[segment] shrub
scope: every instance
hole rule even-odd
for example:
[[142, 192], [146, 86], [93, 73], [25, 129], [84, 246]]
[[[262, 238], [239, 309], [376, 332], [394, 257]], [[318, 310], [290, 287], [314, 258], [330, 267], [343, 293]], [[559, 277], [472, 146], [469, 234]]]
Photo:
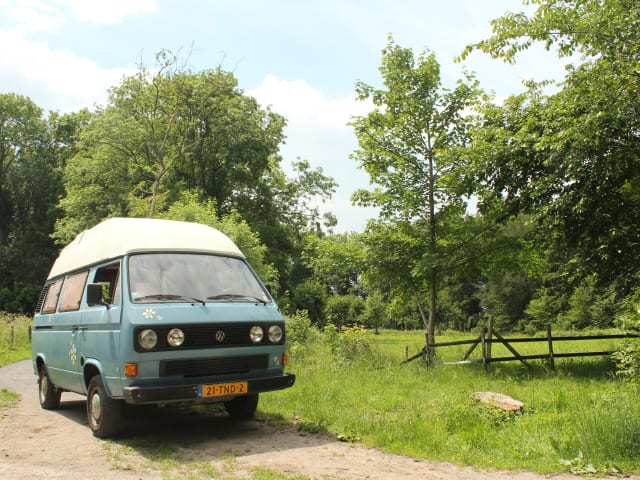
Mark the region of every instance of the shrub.
[[356, 323], [361, 315], [365, 308], [365, 303], [362, 298], [354, 295], [336, 295], [329, 297], [325, 309], [327, 321], [338, 327], [338, 329], [345, 325], [350, 325]]
[[335, 325], [329, 324], [325, 327], [324, 336], [324, 340], [329, 345], [337, 363], [351, 363], [357, 361], [367, 361], [371, 360], [373, 351], [371, 333], [366, 329], [362, 327], [356, 326], [345, 328], [343, 332], [339, 333]]
[[[640, 341], [637, 339], [633, 339], [624, 343], [617, 351], [612, 354], [612, 358], [616, 364], [616, 374], [637, 386], [640, 381]], [[625, 331], [636, 333], [640, 333], [640, 288], [626, 302], [627, 306], [624, 312], [617, 317], [618, 326]]]
[[309, 344], [318, 343], [320, 336], [320, 332], [312, 325], [306, 310], [299, 310], [293, 315], [288, 317], [286, 323], [286, 336], [289, 353], [293, 356], [297, 356], [301, 354]]

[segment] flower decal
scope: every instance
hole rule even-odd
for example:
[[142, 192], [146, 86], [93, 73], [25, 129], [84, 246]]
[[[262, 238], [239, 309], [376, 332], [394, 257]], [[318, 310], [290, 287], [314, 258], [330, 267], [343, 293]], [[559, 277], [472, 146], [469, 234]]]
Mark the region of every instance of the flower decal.
[[143, 314], [144, 318], [148, 319], [152, 319], [156, 314], [156, 311], [153, 309], [148, 308], [143, 311]]
[[74, 343], [72, 343], [69, 350], [69, 357], [73, 366], [75, 366], [75, 364], [77, 356], [77, 352], [76, 347]]

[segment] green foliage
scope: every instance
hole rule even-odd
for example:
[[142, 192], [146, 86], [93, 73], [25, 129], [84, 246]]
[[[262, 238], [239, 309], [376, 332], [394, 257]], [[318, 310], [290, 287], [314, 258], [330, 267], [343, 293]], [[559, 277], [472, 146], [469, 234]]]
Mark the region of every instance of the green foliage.
[[335, 360], [338, 364], [357, 362], [370, 362], [373, 358], [374, 352], [371, 333], [366, 329], [357, 325], [345, 328], [340, 332], [337, 327], [330, 323], [325, 326], [323, 334], [323, 339], [330, 348]]
[[[239, 237], [244, 237], [242, 223], [246, 223], [269, 252], [269, 260], [263, 259], [265, 277], [274, 288], [274, 292], [290, 290], [292, 275], [304, 246], [304, 233], [333, 227], [336, 219], [330, 215], [320, 216], [318, 205], [335, 191], [335, 181], [302, 159], [293, 164], [294, 179], [287, 178], [281, 168], [278, 152], [284, 138], [285, 119], [268, 109], [261, 108], [255, 99], [244, 94], [233, 74], [220, 69], [192, 72], [186, 69], [178, 56], [164, 49], [157, 54], [155, 69], [140, 64], [139, 70], [111, 89], [108, 106], [95, 112], [83, 127], [74, 152], [65, 167], [65, 193], [59, 204], [63, 214], [57, 221], [54, 236], [59, 244], [65, 244], [81, 231], [110, 216], [141, 217], [163, 216], [171, 206], [184, 201], [183, 192], [197, 196], [228, 229], [237, 231]], [[194, 213], [182, 206], [180, 213], [189, 216]]]
[[15, 94], [0, 94], [0, 310], [31, 313], [38, 295], [29, 296], [34, 289], [41, 287], [56, 251], [53, 242], [49, 236], [58, 213], [54, 206], [62, 190], [62, 168], [68, 155], [67, 138], [75, 133], [72, 119], [80, 119], [81, 113], [74, 116], [61, 116], [52, 113], [49, 119], [45, 119], [42, 110], [29, 99]]
[[320, 333], [317, 328], [313, 326], [306, 310], [297, 311], [292, 315], [288, 316], [286, 320], [286, 339], [289, 352], [295, 357], [304, 352], [307, 346], [316, 344], [320, 337]]
[[0, 367], [20, 360], [31, 358], [30, 330], [31, 324], [31, 319], [25, 316], [8, 313], [0, 311]]
[[277, 272], [273, 266], [266, 264], [266, 248], [260, 241], [258, 235], [253, 232], [249, 226], [236, 211], [232, 211], [228, 214], [218, 219], [216, 205], [214, 200], [202, 201], [196, 193], [184, 191], [176, 201], [166, 211], [158, 216], [162, 218], [200, 223], [218, 229], [227, 235], [235, 242], [246, 257], [249, 263], [264, 282], [277, 290], [278, 284]]
[[614, 320], [617, 314], [618, 304], [617, 306], [616, 292], [612, 286], [606, 288], [598, 287], [596, 276], [591, 276], [583, 280], [573, 291], [573, 293], [569, 300], [568, 310], [560, 315], [557, 322], [560, 327], [566, 329], [607, 328], [613, 326]]
[[441, 85], [440, 67], [433, 52], [425, 52], [415, 57], [412, 50], [396, 45], [391, 37], [382, 53], [381, 71], [383, 88], [379, 89], [361, 82], [356, 84], [356, 94], [360, 100], [372, 100], [375, 109], [352, 122], [360, 146], [352, 156], [368, 174], [374, 189], [354, 192], [353, 199], [357, 204], [379, 207], [381, 220], [370, 224], [367, 230], [371, 233], [365, 241], [369, 250], [369, 277], [382, 278], [396, 289], [411, 292], [423, 317], [427, 316], [421, 304], [428, 303], [428, 318], [425, 322], [428, 332], [434, 333], [435, 323], [438, 274], [459, 261], [453, 259], [463, 243], [461, 232], [457, 227], [465, 213], [467, 186], [460, 181], [468, 166], [465, 148], [470, 141], [469, 131], [477, 118], [469, 112], [485, 97], [473, 75], [465, 71], [453, 90]]
[[365, 308], [365, 301], [360, 297], [353, 295], [333, 295], [328, 298], [325, 308], [325, 317], [327, 322], [332, 324], [339, 329], [347, 325], [352, 325], [358, 322]]
[[499, 332], [511, 331], [517, 324], [520, 319], [524, 316], [524, 312], [528, 305], [533, 291], [533, 286], [525, 272], [515, 272], [510, 274], [507, 274], [498, 279], [491, 279], [487, 282], [485, 291], [482, 296], [482, 305], [486, 311], [485, 316], [493, 316], [494, 320], [494, 324]]
[[640, 206], [637, 195], [640, 159], [637, 139], [638, 117], [635, 113], [639, 106], [637, 75], [639, 36], [640, 7], [632, 0], [602, 2], [597, 0], [558, 2], [551, 0], [537, 0], [531, 3], [538, 6], [532, 15], [508, 13], [492, 22], [493, 36], [466, 48], [462, 57], [477, 49], [509, 62], [515, 61], [517, 53], [538, 42], [571, 62], [580, 58], [581, 64], [569, 66], [564, 80], [554, 94], [545, 95], [545, 82], [529, 83], [525, 92], [507, 99], [502, 106], [487, 105], [482, 126], [475, 133], [473, 150], [476, 191], [483, 209], [492, 211], [496, 218], [506, 219], [521, 213], [530, 213], [539, 226], [537, 241], [551, 252], [561, 251], [567, 260], [561, 267], [576, 278], [585, 278], [595, 274], [599, 283], [623, 282], [620, 286], [623, 296], [635, 285], [634, 274], [640, 265], [640, 250], [628, 246], [640, 244]]
[[[634, 339], [626, 342], [612, 355], [617, 367], [616, 374], [625, 379], [635, 386], [640, 386], [640, 340]], [[640, 334], [640, 287], [626, 300], [625, 310], [621, 312], [617, 318], [617, 324], [624, 331], [636, 334]]]
[[290, 308], [293, 312], [306, 310], [312, 323], [321, 329], [324, 328], [325, 322], [324, 312], [328, 296], [326, 291], [326, 287], [316, 280], [312, 279], [307, 279], [295, 287], [291, 293]]
[[387, 307], [382, 294], [379, 290], [375, 290], [368, 294], [365, 301], [365, 307], [360, 320], [369, 328], [374, 328], [377, 335], [379, 333], [379, 329], [388, 326], [390, 322], [387, 313]]
[[330, 292], [340, 295], [355, 294], [360, 293], [360, 284], [362, 272], [365, 266], [365, 248], [359, 234], [349, 233], [345, 234], [334, 234], [323, 237], [309, 235], [306, 240], [303, 253], [303, 259], [313, 272], [313, 277], [326, 284]]

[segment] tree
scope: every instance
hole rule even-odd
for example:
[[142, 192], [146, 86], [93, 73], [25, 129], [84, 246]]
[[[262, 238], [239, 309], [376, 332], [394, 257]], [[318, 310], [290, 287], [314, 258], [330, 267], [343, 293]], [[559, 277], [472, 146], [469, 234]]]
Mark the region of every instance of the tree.
[[640, 159], [639, 126], [640, 94], [640, 5], [634, 0], [599, 1], [587, 0], [559, 2], [554, 0], [531, 0], [538, 9], [530, 16], [510, 13], [493, 21], [493, 35], [488, 39], [466, 47], [462, 58], [477, 49], [508, 62], [515, 62], [517, 53], [528, 48], [535, 42], [541, 42], [549, 50], [555, 48], [558, 56], [575, 61], [580, 54], [580, 64], [567, 66], [567, 73], [557, 93], [545, 95], [542, 88], [547, 82], [530, 82], [525, 92], [508, 100], [503, 107], [492, 107], [477, 135], [480, 164], [476, 165], [477, 181], [488, 188], [479, 193], [486, 207], [494, 206], [502, 210], [504, 218], [524, 212], [530, 213], [540, 226], [540, 241], [545, 240], [548, 248], [559, 248], [568, 253], [567, 269], [576, 282], [595, 274], [599, 283], [610, 283], [622, 278], [627, 279], [620, 287], [621, 294], [631, 291], [638, 282], [635, 274], [640, 266]]
[[325, 314], [326, 320], [340, 330], [344, 326], [348, 326], [357, 323], [365, 308], [365, 301], [360, 297], [353, 295], [333, 295], [328, 298], [325, 308]]
[[249, 263], [261, 279], [272, 288], [277, 289], [278, 284], [277, 270], [266, 262], [266, 248], [261, 242], [258, 236], [240, 216], [234, 211], [218, 219], [215, 201], [211, 199], [204, 201], [200, 200], [196, 193], [186, 191], [181, 194], [180, 198], [169, 207], [167, 211], [157, 216], [161, 218], [199, 223], [210, 226], [219, 230], [231, 238], [241, 250]]
[[284, 118], [268, 109], [261, 108], [255, 99], [243, 94], [233, 74], [220, 69], [192, 72], [185, 68], [177, 56], [163, 49], [157, 56], [157, 68], [152, 70], [141, 64], [138, 72], [111, 89], [107, 106], [96, 111], [82, 130], [77, 150], [65, 167], [65, 195], [59, 203], [64, 215], [56, 224], [55, 237], [60, 245], [69, 242], [76, 234], [109, 216], [160, 216], [186, 192], [196, 192], [200, 202], [213, 201], [216, 217], [240, 216], [267, 248], [268, 262], [278, 270], [278, 281], [273, 283], [284, 291], [292, 289], [294, 273], [307, 231], [319, 232], [336, 224], [332, 215], [320, 216], [317, 202], [326, 200], [335, 189], [335, 182], [304, 160], [294, 163], [294, 178], [287, 178], [280, 166], [279, 147], [283, 140]]
[[365, 250], [358, 234], [350, 233], [334, 234], [321, 237], [314, 235], [308, 235], [305, 244], [305, 248], [303, 252], [303, 259], [311, 268], [314, 278], [325, 284], [330, 292], [335, 295], [361, 294], [361, 277], [364, 266]]
[[376, 290], [370, 293], [367, 297], [365, 301], [364, 311], [362, 317], [366, 325], [375, 329], [375, 335], [379, 334], [379, 329], [389, 323], [388, 318], [386, 315], [386, 305], [384, 301], [384, 298], [381, 292]]
[[52, 112], [47, 120], [42, 110], [28, 98], [14, 94], [1, 94], [0, 102], [0, 310], [31, 312], [56, 251], [55, 246], [50, 236], [58, 212], [55, 206], [62, 191], [62, 172], [65, 161], [73, 147], [76, 129], [81, 123], [82, 114], [61, 116]]
[[[438, 274], [446, 262], [446, 251], [455, 241], [447, 236], [446, 227], [450, 219], [462, 216], [466, 208], [459, 172], [466, 165], [463, 149], [469, 142], [468, 132], [473, 119], [469, 112], [483, 96], [474, 77], [466, 72], [454, 90], [444, 89], [441, 84], [439, 65], [433, 52], [426, 52], [414, 58], [412, 50], [399, 47], [389, 37], [389, 43], [382, 53], [381, 73], [384, 87], [378, 89], [360, 82], [355, 86], [359, 100], [372, 100], [375, 108], [366, 116], [355, 119], [353, 123], [360, 147], [352, 156], [369, 175], [371, 183], [378, 186], [372, 191], [358, 191], [353, 195], [357, 204], [379, 207], [382, 219], [398, 226], [394, 231], [404, 233], [411, 255], [400, 260], [394, 270], [399, 273], [404, 269], [402, 282], [415, 294], [419, 306], [424, 286], [429, 292], [427, 335], [433, 338], [436, 321], [436, 299]], [[380, 261], [394, 254], [394, 250], [386, 249]]]

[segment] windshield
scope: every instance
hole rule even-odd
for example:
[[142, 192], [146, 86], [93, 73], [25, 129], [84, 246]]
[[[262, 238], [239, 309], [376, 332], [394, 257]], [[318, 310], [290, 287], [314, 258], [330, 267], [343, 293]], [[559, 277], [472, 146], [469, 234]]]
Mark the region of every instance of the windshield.
[[269, 303], [270, 299], [263, 287], [245, 261], [237, 258], [213, 255], [180, 253], [154, 253], [133, 255], [129, 260], [129, 276], [130, 294], [133, 302], [146, 303], [163, 301], [178, 302], [223, 302], [236, 301]]

